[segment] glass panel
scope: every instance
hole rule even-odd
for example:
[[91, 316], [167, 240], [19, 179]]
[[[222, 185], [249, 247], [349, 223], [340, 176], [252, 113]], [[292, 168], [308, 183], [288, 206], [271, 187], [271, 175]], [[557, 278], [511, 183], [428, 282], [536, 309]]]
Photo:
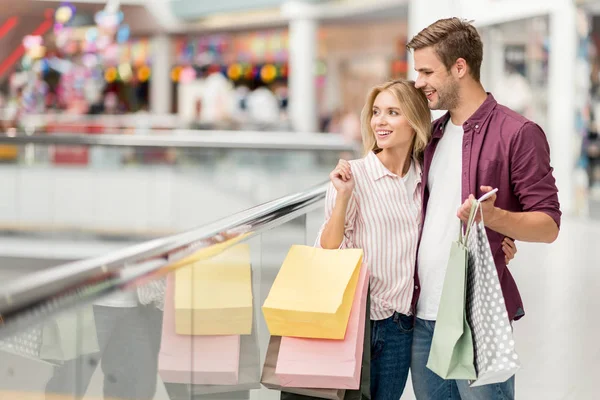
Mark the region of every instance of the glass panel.
[[0, 199], [0, 232], [56, 232], [71, 233], [76, 232], [105, 237], [146, 239], [193, 228], [287, 194], [293, 193], [325, 181], [340, 157], [348, 158], [353, 156], [335, 151], [258, 151], [235, 149], [155, 149], [151, 150], [103, 147], [76, 147], [28, 145], [20, 147], [17, 158], [0, 164], [0, 178], [7, 194]]
[[[283, 261], [292, 245], [307, 243], [307, 217], [302, 215], [243, 243], [236, 244], [211, 258], [204, 258], [177, 269], [164, 278], [152, 281], [134, 290], [120, 291], [88, 305], [52, 318], [41, 325], [4, 339], [0, 344], [0, 392], [26, 392], [50, 395], [65, 395], [69, 398], [161, 399], [278, 399], [280, 393], [261, 387], [260, 380], [270, 336], [261, 309]], [[211, 248], [201, 251], [206, 255]]]

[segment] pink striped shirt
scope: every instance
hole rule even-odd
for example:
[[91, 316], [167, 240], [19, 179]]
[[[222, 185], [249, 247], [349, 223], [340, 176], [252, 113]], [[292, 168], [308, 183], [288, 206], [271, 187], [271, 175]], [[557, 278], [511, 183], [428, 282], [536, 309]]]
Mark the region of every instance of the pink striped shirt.
[[[364, 262], [370, 268], [371, 310], [371, 320], [379, 320], [388, 318], [396, 311], [406, 315], [410, 314], [414, 285], [414, 274], [421, 216], [421, 167], [417, 161], [413, 161], [409, 173], [402, 177], [392, 174], [373, 152], [362, 159], [350, 161], [352, 171], [356, 184], [346, 215], [344, 238], [340, 248], [362, 248], [364, 252]], [[316, 246], [320, 247], [321, 234], [333, 211], [337, 192], [331, 183], [326, 196], [325, 213], [325, 222], [317, 237]]]

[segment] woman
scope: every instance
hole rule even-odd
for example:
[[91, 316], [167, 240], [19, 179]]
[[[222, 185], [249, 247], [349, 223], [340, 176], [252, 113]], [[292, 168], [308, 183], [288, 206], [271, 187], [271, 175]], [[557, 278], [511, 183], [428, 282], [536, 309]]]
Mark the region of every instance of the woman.
[[[363, 260], [370, 270], [370, 297], [371, 343], [370, 384], [371, 398], [375, 400], [398, 400], [403, 392], [409, 371], [412, 340], [413, 320], [411, 313], [411, 303], [414, 286], [413, 280], [421, 220], [421, 163], [423, 152], [430, 138], [431, 120], [427, 99], [421, 90], [416, 89], [412, 81], [398, 80], [375, 87], [369, 94], [362, 112], [362, 135], [365, 152], [364, 158], [350, 162], [342, 160], [330, 175], [331, 182], [326, 199], [326, 220], [317, 240], [317, 245], [327, 249], [348, 248], [362, 248], [364, 252]], [[515, 248], [503, 246], [507, 259], [513, 259]]]

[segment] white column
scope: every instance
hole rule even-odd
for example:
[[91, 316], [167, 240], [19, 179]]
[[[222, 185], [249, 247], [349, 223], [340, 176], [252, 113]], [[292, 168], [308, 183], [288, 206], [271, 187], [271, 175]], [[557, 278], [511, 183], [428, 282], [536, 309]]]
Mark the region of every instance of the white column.
[[337, 56], [330, 56], [326, 62], [327, 70], [327, 74], [323, 99], [324, 104], [323, 109], [330, 114], [339, 109], [343, 103], [342, 98], [342, 88], [343, 82], [341, 82], [340, 61]]
[[505, 62], [504, 57], [504, 40], [502, 32], [500, 29], [493, 27], [488, 27], [479, 30], [482, 36], [484, 47], [484, 54], [481, 71], [481, 80], [484, 87], [485, 88], [493, 93], [498, 85], [502, 84], [505, 72], [504, 67]]
[[577, 44], [576, 21], [576, 8], [572, 0], [556, 0], [561, 3], [550, 13], [550, 42], [548, 88], [548, 125], [546, 131], [550, 143], [552, 164], [559, 191], [559, 197], [562, 211], [567, 214], [574, 212], [574, 195], [573, 174], [576, 160], [575, 137], [576, 133], [575, 108], [575, 88], [571, 77], [576, 75], [576, 52]]
[[315, 80], [315, 66], [317, 55], [317, 33], [318, 25], [315, 6], [301, 1], [289, 1], [282, 6], [282, 14], [289, 19], [289, 105], [290, 119], [294, 130], [301, 132], [314, 132], [318, 131], [316, 85]]
[[150, 82], [150, 112], [154, 114], [169, 114], [171, 111], [172, 97], [172, 87], [170, 78], [172, 50], [172, 42], [170, 37], [165, 34], [154, 36], [151, 43], [153, 54], [151, 79]]

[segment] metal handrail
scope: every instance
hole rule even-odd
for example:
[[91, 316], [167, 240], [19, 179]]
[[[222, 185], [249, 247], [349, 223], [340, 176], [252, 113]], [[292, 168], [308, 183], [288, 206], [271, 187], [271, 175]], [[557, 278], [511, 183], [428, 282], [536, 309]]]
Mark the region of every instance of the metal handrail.
[[326, 195], [327, 184], [321, 184], [310, 189], [271, 201], [190, 231], [142, 243], [102, 256], [69, 263], [34, 273], [19, 279], [4, 283], [0, 289], [0, 338], [22, 330], [55, 314], [78, 305], [89, 303], [109, 293], [128, 287], [135, 287], [149, 280], [156, 279], [172, 271], [178, 264], [184, 265], [186, 258], [202, 250], [213, 249], [221, 251], [234, 244], [250, 238], [309, 212], [320, 206]]
[[358, 150], [357, 144], [345, 140], [341, 135], [320, 133], [263, 132], [255, 131], [218, 131], [172, 130], [169, 134], [162, 133], [158, 134], [154, 133], [143, 135], [131, 134], [131, 130], [115, 134], [112, 129], [110, 134], [80, 134], [58, 133], [46, 134], [38, 133], [31, 135], [20, 134], [14, 135], [0, 135], [0, 144], [17, 145], [33, 144], [42, 145], [126, 147], [157, 148], [206, 148], [276, 150], [331, 151], [345, 151], [354, 152]]

